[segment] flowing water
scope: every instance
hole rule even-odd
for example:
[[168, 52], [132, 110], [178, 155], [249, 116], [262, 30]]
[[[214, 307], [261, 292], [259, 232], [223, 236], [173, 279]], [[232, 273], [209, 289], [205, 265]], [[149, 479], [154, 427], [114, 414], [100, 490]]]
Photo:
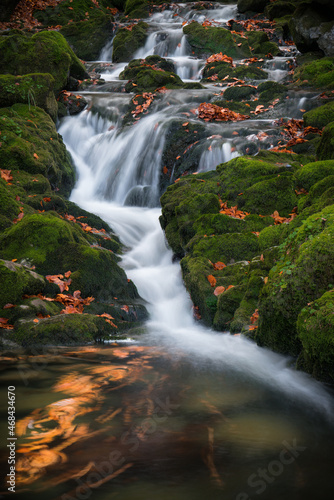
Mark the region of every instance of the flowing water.
[[[104, 88], [97, 92], [86, 92], [90, 107], [78, 116], [64, 118], [59, 129], [76, 165], [79, 180], [70, 198], [85, 209], [101, 216], [119, 236], [128, 249], [122, 259], [122, 265], [146, 301], [150, 317], [141, 335], [122, 343], [72, 348], [49, 348], [40, 353], [26, 353], [3, 360], [0, 390], [5, 402], [8, 383], [16, 387], [17, 415], [17, 499], [63, 499], [134, 500], [173, 499], [246, 500], [252, 498], [276, 500], [326, 500], [332, 498], [333, 488], [332, 470], [334, 461], [333, 398], [329, 389], [291, 367], [291, 360], [259, 347], [245, 338], [211, 331], [194, 320], [190, 299], [183, 285], [178, 262], [174, 263], [159, 224], [159, 177], [162, 167], [161, 158], [169, 125], [176, 119], [198, 120], [188, 111], [219, 91], [219, 87], [209, 86], [202, 90], [173, 91], [163, 96], [152, 111], [132, 126], [122, 129], [120, 125], [131, 96]], [[182, 67], [182, 58], [190, 59], [181, 30], [184, 19], [208, 17], [222, 23], [236, 15], [236, 7], [217, 4], [215, 10], [193, 11], [183, 5], [165, 11], [149, 18], [151, 32], [140, 56], [157, 53], [181, 60], [179, 69], [195, 79], [203, 62], [197, 61], [191, 74], [189, 61]], [[233, 138], [229, 124], [207, 124], [209, 134], [202, 140], [199, 170], [208, 170], [242, 152], [244, 143], [256, 142], [257, 133], [262, 130], [270, 134], [273, 127], [272, 118], [249, 121], [242, 140]], [[298, 115], [299, 107], [311, 105], [305, 96], [296, 95], [285, 110], [292, 116]], [[109, 73], [109, 84], [119, 85], [118, 66]], [[274, 63], [271, 76], [278, 70], [287, 73], [282, 62]], [[242, 131], [246, 124], [238, 123], [231, 129]], [[3, 403], [0, 410], [5, 414], [6, 408]]]

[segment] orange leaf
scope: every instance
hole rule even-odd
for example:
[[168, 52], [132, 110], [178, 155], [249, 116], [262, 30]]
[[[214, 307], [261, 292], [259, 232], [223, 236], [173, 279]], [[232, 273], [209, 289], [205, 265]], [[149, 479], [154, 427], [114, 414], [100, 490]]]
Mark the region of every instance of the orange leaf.
[[38, 323], [39, 321], [40, 320], [36, 318], [32, 321], [35, 323]]
[[46, 203], [51, 201], [51, 198], [49, 197], [44, 197], [43, 199], [44, 203], [45, 201]]
[[35, 153], [33, 154], [34, 158], [38, 159], [40, 157], [36, 154], [38, 153]]
[[225, 287], [223, 286], [219, 286], [217, 287], [216, 287], [214, 291], [214, 295], [217, 296], [221, 294], [225, 291]]
[[189, 123], [190, 122], [186, 122], [182, 124], [183, 127], [187, 126]]
[[209, 282], [212, 287], [216, 285], [217, 280], [216, 279], [213, 275], [208, 275], [207, 278]]
[[214, 269], [219, 270], [220, 270], [226, 267], [226, 266], [223, 262], [219, 261], [213, 264]]
[[11, 174], [11, 170], [1, 169], [0, 170], [1, 178], [2, 178], [7, 182], [8, 182], [14, 179], [13, 178]]
[[166, 174], [168, 173], [168, 169], [165, 165], [163, 168], [163, 173]]
[[129, 311], [129, 306], [127, 305], [125, 305], [120, 308], [128, 313]]

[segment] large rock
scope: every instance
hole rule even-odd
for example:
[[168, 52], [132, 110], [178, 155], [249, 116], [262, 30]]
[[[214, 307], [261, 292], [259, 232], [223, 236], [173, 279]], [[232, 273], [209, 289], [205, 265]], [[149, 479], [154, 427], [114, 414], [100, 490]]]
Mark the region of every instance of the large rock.
[[302, 52], [306, 52], [320, 49], [324, 52], [325, 56], [334, 56], [334, 50], [333, 44], [334, 34], [334, 22], [327, 12], [317, 9], [314, 5], [305, 7], [303, 4], [297, 8], [289, 22], [289, 27], [294, 41], [298, 49]]
[[238, 0], [237, 4], [238, 10], [238, 11], [242, 13], [249, 12], [263, 12], [265, 8], [270, 2], [270, 0]]
[[45, 287], [45, 282], [44, 277], [26, 267], [15, 262], [4, 260], [0, 260], [0, 279], [1, 283], [0, 292], [0, 308], [9, 303], [14, 305], [22, 300], [22, 295], [28, 293], [35, 294], [42, 292]]
[[[69, 153], [66, 150], [61, 137], [57, 132], [54, 123], [45, 111], [37, 107], [23, 104], [16, 104], [10, 108], [0, 108], [0, 114], [2, 133], [2, 145], [0, 149], [0, 159], [2, 168], [9, 170], [15, 170], [24, 171], [33, 175], [41, 174], [47, 178], [53, 188], [63, 194], [68, 195], [73, 187], [75, 178], [74, 170]], [[36, 190], [39, 190], [40, 180], [36, 180]]]
[[58, 92], [66, 86], [69, 76], [78, 79], [83, 79], [88, 77], [85, 67], [74, 53], [63, 36], [56, 31], [42, 31], [31, 35], [24, 32], [20, 32], [14, 31], [0, 37], [0, 51], [2, 55], [0, 62], [0, 74], [24, 75], [34, 73], [47, 73], [51, 74], [55, 82], [55, 92]]
[[145, 42], [147, 36], [148, 24], [141, 21], [133, 26], [131, 30], [127, 30], [126, 28], [119, 29], [113, 41], [113, 51], [112, 58], [113, 62], [130, 61], [133, 55]]
[[184, 27], [183, 31], [187, 36], [187, 40], [195, 54], [201, 57], [205, 57], [215, 53], [221, 52], [226, 55], [233, 58], [243, 58], [252, 56], [247, 40], [236, 34], [232, 35], [230, 31], [226, 29], [218, 27], [205, 27], [196, 22], [192, 22]]
[[58, 107], [54, 92], [54, 79], [50, 74], [36, 73], [21, 76], [7, 75], [0, 75], [0, 107], [9, 107], [16, 103], [22, 103], [27, 104], [30, 106], [37, 106], [45, 110], [55, 122], [58, 111]]

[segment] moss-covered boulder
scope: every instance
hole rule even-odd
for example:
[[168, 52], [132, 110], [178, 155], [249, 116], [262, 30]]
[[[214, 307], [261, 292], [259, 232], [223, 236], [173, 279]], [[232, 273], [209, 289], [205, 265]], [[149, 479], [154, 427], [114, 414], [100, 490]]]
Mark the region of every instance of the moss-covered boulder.
[[132, 283], [128, 281], [124, 272], [117, 264], [119, 259], [109, 250], [92, 245], [93, 241], [89, 241], [84, 232], [77, 224], [61, 219], [55, 212], [45, 212], [47, 213], [27, 215], [19, 223], [4, 231], [0, 237], [0, 255], [7, 259], [16, 259], [20, 262], [28, 262], [36, 267], [36, 271], [47, 275], [63, 274], [70, 270], [73, 290], [79, 289], [83, 296], [94, 296], [97, 300], [111, 301], [115, 295], [125, 298], [134, 298], [139, 297]]
[[323, 130], [322, 136], [317, 150], [317, 154], [320, 160], [334, 159], [334, 122], [329, 123]]
[[101, 51], [105, 45], [107, 40], [112, 37], [113, 31], [113, 23], [114, 17], [112, 13], [112, 7], [120, 8], [113, 1], [112, 6], [109, 0], [100, 0], [96, 3], [89, 0], [63, 0], [55, 5], [39, 10], [34, 10], [34, 16], [44, 27], [55, 26], [60, 26], [59, 31], [66, 39], [77, 56], [85, 60], [97, 60]]
[[133, 55], [138, 49], [144, 45], [147, 36], [148, 24], [140, 21], [129, 30], [125, 28], [119, 29], [115, 36], [113, 40], [113, 51], [112, 58], [113, 62], [130, 61]]
[[148, 2], [145, 0], [126, 0], [124, 10], [125, 14], [131, 19], [138, 19], [148, 17], [149, 10], [148, 9]]
[[66, 150], [61, 137], [57, 132], [54, 124], [50, 117], [40, 108], [23, 104], [16, 104], [10, 108], [0, 108], [1, 137], [0, 160], [2, 168], [9, 170], [18, 170], [27, 172], [34, 175], [41, 174], [49, 180], [53, 189], [68, 196], [74, 184], [74, 171], [69, 154]]
[[334, 206], [332, 205], [307, 218], [302, 225], [291, 232], [284, 245], [280, 260], [272, 269], [269, 274], [269, 280], [262, 290], [259, 309], [260, 315], [259, 328], [256, 335], [256, 339], [259, 344], [268, 346], [281, 352], [298, 355], [302, 347], [301, 340], [298, 336], [296, 322], [301, 311], [309, 303], [321, 297], [334, 284], [334, 268], [333, 264], [334, 248], [333, 244], [334, 226]]
[[334, 84], [334, 57], [325, 57], [323, 58], [314, 60], [303, 64], [297, 67], [294, 73], [293, 79], [295, 84], [302, 87], [312, 87], [322, 89], [329, 89], [333, 88]]
[[296, 183], [299, 188], [303, 188], [307, 191], [309, 191], [313, 185], [324, 179], [329, 176], [334, 175], [334, 160], [329, 160], [325, 161], [312, 162], [307, 164], [297, 171], [295, 176], [296, 180]]
[[334, 121], [334, 102], [329, 102], [329, 103], [311, 110], [305, 113], [304, 113], [303, 117], [305, 126], [310, 126], [315, 127], [321, 129], [325, 126]]
[[135, 90], [137, 92], [153, 91], [160, 87], [173, 88], [182, 88], [184, 84], [178, 75], [172, 71], [175, 69], [173, 63], [159, 56], [152, 55], [143, 60], [135, 59], [130, 62], [120, 74], [120, 78], [129, 80], [125, 87], [128, 92]]
[[298, 367], [310, 373], [315, 377], [333, 383], [334, 379], [334, 295], [333, 291], [328, 291], [318, 299], [310, 303], [302, 309], [298, 317], [297, 324], [297, 332], [302, 345], [302, 351], [298, 359]]
[[187, 40], [195, 54], [201, 57], [205, 57], [211, 54], [221, 52], [233, 58], [241, 58], [250, 57], [251, 53], [246, 39], [223, 28], [217, 27], [205, 27], [196, 22], [192, 22], [184, 27], [183, 31], [187, 36]]
[[51, 74], [55, 82], [55, 91], [57, 92], [65, 87], [69, 76], [78, 79], [85, 79], [88, 75], [83, 65], [68, 44], [65, 38], [58, 31], [42, 31], [31, 35], [24, 32], [14, 31], [0, 37], [0, 49], [2, 56], [0, 62], [0, 73], [4, 74], [21, 75], [36, 73], [47, 73]]
[[273, 20], [276, 18], [283, 18], [281, 17], [292, 15], [296, 9], [296, 2], [292, 1], [278, 0], [279, 1], [272, 2], [267, 4], [264, 10], [265, 15], [271, 20]]
[[0, 107], [9, 107], [16, 103], [22, 103], [27, 104], [30, 106], [37, 106], [45, 110], [55, 122], [57, 116], [58, 108], [54, 93], [54, 79], [50, 74], [36, 73], [21, 76], [7, 75], [0, 75]]
[[85, 314], [61, 314], [53, 316], [49, 318], [40, 318], [37, 322], [31, 319], [22, 319], [17, 321], [15, 325], [15, 331], [7, 336], [7, 338], [25, 347], [36, 347], [44, 345], [68, 345], [90, 343], [102, 339], [107, 339], [116, 334], [117, 330], [103, 318], [95, 315]]
[[0, 292], [0, 309], [8, 303], [13, 305], [22, 300], [22, 295], [27, 293], [36, 294], [42, 292], [45, 287], [45, 282], [44, 277], [26, 267], [15, 262], [4, 260], [0, 260], [0, 279], [1, 283]]
[[268, 35], [263, 31], [247, 31], [246, 35], [248, 40], [249, 45], [251, 48], [253, 55], [261, 57], [270, 54], [274, 56], [278, 55], [281, 52], [277, 44], [269, 39]]

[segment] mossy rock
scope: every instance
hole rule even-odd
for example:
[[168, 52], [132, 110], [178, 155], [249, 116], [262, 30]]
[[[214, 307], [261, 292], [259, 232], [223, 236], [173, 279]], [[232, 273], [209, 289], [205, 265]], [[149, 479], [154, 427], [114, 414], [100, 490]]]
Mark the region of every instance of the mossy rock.
[[45, 287], [45, 282], [44, 278], [33, 271], [24, 266], [11, 261], [4, 260], [0, 260], [0, 278], [1, 283], [0, 294], [0, 308], [9, 303], [16, 305], [16, 303], [22, 301], [22, 294], [36, 294], [42, 292]]
[[30, 106], [37, 106], [45, 110], [55, 122], [57, 116], [58, 108], [54, 93], [54, 79], [50, 74], [36, 73], [21, 76], [7, 75], [0, 75], [0, 107], [9, 107], [16, 103], [22, 103], [27, 104]]
[[309, 303], [321, 297], [334, 282], [334, 268], [333, 264], [334, 250], [333, 242], [334, 230], [334, 206], [332, 205], [306, 219], [302, 225], [293, 232], [287, 240], [280, 260], [269, 273], [269, 280], [262, 290], [259, 309], [260, 315], [259, 327], [256, 334], [256, 340], [261, 345], [265, 345], [275, 350], [294, 355], [298, 355], [302, 347], [300, 339], [297, 335], [297, 329], [296, 324], [299, 313]]
[[134, 26], [133, 26], [131, 31], [124, 28], [120, 29], [116, 34], [113, 40], [113, 51], [112, 58], [113, 62], [130, 61], [133, 55], [138, 49], [144, 45], [147, 36], [148, 24], [141, 21]]
[[303, 348], [298, 360], [298, 366], [304, 370], [310, 373], [316, 378], [332, 383], [334, 380], [334, 296], [333, 291], [328, 291], [319, 298], [302, 309], [298, 317], [297, 324], [297, 332]]
[[293, 78], [295, 84], [299, 86], [306, 87], [313, 87], [319, 89], [332, 89], [334, 85], [334, 57], [325, 57], [308, 63], [306, 63], [301, 66], [296, 68]]
[[116, 330], [102, 318], [89, 314], [73, 314], [69, 315], [61, 314], [48, 318], [40, 319], [37, 323], [32, 320], [21, 319], [15, 325], [15, 331], [8, 336], [9, 339], [14, 341], [25, 347], [44, 345], [65, 345], [90, 343], [100, 339], [110, 338], [111, 335], [115, 336]]
[[326, 177], [330, 175], [334, 175], [334, 160], [328, 160], [326, 161], [321, 161], [309, 163], [305, 165], [300, 169], [296, 172], [295, 176], [296, 180], [296, 184], [299, 188], [303, 188], [308, 192], [312, 186]]
[[236, 86], [227, 88], [224, 92], [224, 99], [231, 100], [246, 100], [257, 93], [257, 89], [256, 89], [252, 86], [242, 85], [240, 86]]
[[270, 1], [271, 0], [238, 0], [237, 4], [238, 10], [238, 11], [242, 13], [249, 12], [263, 12], [267, 4], [268, 5]]
[[259, 245], [261, 251], [268, 248], [272, 247], [277, 246], [282, 243], [284, 226], [282, 224], [269, 226], [265, 228], [260, 232], [259, 237]]
[[179, 76], [174, 73], [166, 72], [168, 71], [157, 70], [143, 66], [139, 66], [136, 72], [136, 75], [132, 77], [130, 81], [126, 84], [125, 88], [127, 92], [131, 92], [135, 90], [137, 92], [143, 92], [154, 91], [160, 87], [173, 88], [183, 88], [183, 83]]
[[320, 142], [317, 149], [317, 153], [319, 160], [330, 160], [328, 159], [334, 160], [334, 122], [330, 122], [323, 130]]
[[[40, 11], [34, 10], [34, 17], [46, 27], [61, 25], [60, 32], [66, 39], [73, 50], [81, 59], [88, 60], [96, 60], [105, 44], [107, 39], [112, 37], [113, 31], [112, 22], [114, 18], [109, 9], [107, 8], [111, 6], [109, 0], [101, 0], [96, 4], [89, 0], [65, 0], [53, 6]], [[114, 0], [112, 5], [117, 7]]]
[[252, 56], [249, 48], [247, 40], [223, 28], [215, 27], [204, 27], [200, 24], [196, 22], [192, 22], [184, 27], [183, 31], [187, 36], [187, 40], [195, 54], [201, 57], [210, 55], [210, 54], [222, 52], [226, 55], [233, 58], [243, 58]]
[[16, 200], [15, 196], [8, 188], [6, 181], [0, 178], [0, 214], [5, 217], [10, 218], [8, 219], [12, 220], [19, 215], [20, 209], [20, 204], [18, 200]]
[[217, 309], [214, 317], [213, 324], [214, 328], [221, 331], [221, 330], [225, 331], [230, 329], [230, 324], [234, 317], [235, 313], [239, 307], [243, 297], [245, 291], [244, 287], [240, 286], [236, 286], [227, 290], [218, 296], [217, 305]]
[[310, 126], [315, 127], [321, 129], [325, 126], [334, 121], [334, 102], [329, 102], [329, 103], [304, 113], [303, 118], [305, 127]]
[[256, 183], [244, 190], [243, 194], [237, 199], [239, 208], [248, 212], [266, 215], [271, 215], [275, 210], [279, 212], [281, 216], [287, 216], [297, 204], [297, 197], [294, 188], [295, 185], [292, 173], [285, 172], [273, 178], [264, 180]]
[[259, 99], [265, 101], [269, 102], [276, 98], [281, 98], [286, 95], [288, 94], [286, 87], [278, 82], [272, 81], [265, 81], [267, 82], [262, 82], [258, 85], [257, 90], [259, 94]]
[[124, 10], [126, 15], [131, 19], [136, 19], [148, 17], [148, 4], [146, 0], [126, 0]]
[[223, 79], [228, 76], [229, 77], [227, 81], [232, 80], [236, 78], [240, 80], [264, 80], [268, 78], [268, 73], [259, 67], [254, 64], [248, 65], [240, 65], [232, 69], [232, 70], [225, 67], [219, 70], [218, 74], [218, 78], [222, 80]]
[[204, 256], [213, 262], [222, 261], [225, 263], [229, 263], [241, 260], [250, 260], [259, 253], [259, 246], [258, 239], [255, 234], [244, 232], [242, 233], [228, 233], [224, 235], [213, 235], [206, 237], [197, 238], [190, 241], [188, 248], [194, 256]]
[[50, 117], [42, 109], [23, 104], [16, 104], [9, 108], [0, 108], [0, 121], [2, 132], [2, 145], [0, 149], [0, 161], [3, 168], [14, 171], [22, 170], [34, 175], [41, 174], [48, 178], [53, 189], [58, 190], [60, 194], [68, 195], [74, 185], [74, 169], [72, 165], [70, 156], [64, 145], [61, 137], [57, 132], [54, 124]]
[[212, 266], [206, 258], [201, 256], [195, 258], [191, 256], [186, 256], [181, 261], [181, 265], [183, 280], [192, 300], [193, 304], [197, 307], [202, 318], [206, 324], [211, 325], [216, 312], [217, 302], [217, 298], [213, 293], [213, 289], [208, 281], [207, 276], [212, 273]]
[[267, 4], [264, 10], [265, 15], [271, 20], [274, 20], [275, 18], [279, 18], [293, 14], [296, 9], [296, 2], [288, 1], [280, 1], [280, 0], [275, 2]]
[[92, 236], [88, 235], [77, 225], [62, 219], [56, 213], [46, 212], [45, 213], [24, 216], [20, 223], [6, 230], [0, 237], [0, 255], [10, 259], [15, 258], [19, 261], [26, 261], [36, 266], [36, 270], [43, 274], [57, 274], [72, 271], [71, 280], [72, 278], [71, 290], [79, 289], [83, 296], [93, 296], [98, 300], [110, 301], [114, 296], [133, 299], [138, 297], [137, 291], [132, 282], [128, 282], [124, 271], [117, 265], [118, 259], [111, 251], [97, 246], [92, 248]]
[[69, 44], [79, 58], [87, 61], [97, 60], [102, 50], [106, 44], [107, 38], [111, 39], [113, 34], [112, 16], [108, 17], [103, 12], [99, 17], [63, 26], [60, 32], [66, 39]]
[[268, 36], [265, 32], [261, 31], [247, 31], [246, 34], [248, 41], [250, 47], [251, 47], [253, 55], [260, 56], [258, 57], [265, 56], [268, 54], [275, 56], [279, 54], [280, 50], [278, 46], [275, 42], [270, 41]]
[[255, 311], [257, 307], [257, 300], [250, 300], [242, 299], [238, 307], [235, 311], [232, 319], [230, 322], [230, 327], [229, 329], [231, 333], [241, 333], [245, 327], [247, 332], [250, 323], [250, 319], [252, 315]]
[[6, 35], [2, 35], [0, 39], [0, 49], [2, 56], [0, 63], [0, 72], [3, 74], [22, 75], [34, 73], [47, 73], [51, 74], [55, 82], [55, 92], [59, 91], [65, 87], [69, 76], [78, 79], [83, 79], [89, 77], [85, 68], [68, 44], [65, 38], [58, 31], [41, 31], [31, 36], [23, 32], [11, 32]]

